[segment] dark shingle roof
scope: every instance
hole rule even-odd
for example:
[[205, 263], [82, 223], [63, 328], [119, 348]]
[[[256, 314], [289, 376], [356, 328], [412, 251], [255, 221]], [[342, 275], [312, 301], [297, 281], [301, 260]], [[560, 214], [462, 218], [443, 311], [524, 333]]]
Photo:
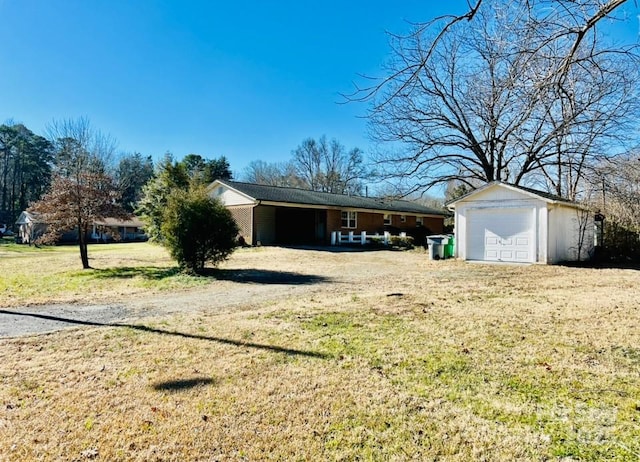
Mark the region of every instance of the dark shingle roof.
[[414, 202], [403, 200], [389, 200], [377, 198], [336, 194], [293, 188], [263, 185], [257, 184], [218, 180], [222, 184], [226, 185], [256, 200], [263, 201], [322, 206], [352, 208], [404, 213], [432, 215], [447, 215], [444, 211], [420, 205]]

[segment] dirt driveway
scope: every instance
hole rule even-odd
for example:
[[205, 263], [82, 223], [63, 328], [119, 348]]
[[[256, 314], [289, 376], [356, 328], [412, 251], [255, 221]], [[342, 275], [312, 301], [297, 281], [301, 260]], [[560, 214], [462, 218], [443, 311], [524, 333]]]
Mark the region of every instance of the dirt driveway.
[[[373, 251], [277, 248], [273, 247], [244, 252], [237, 252], [222, 267], [217, 279], [204, 288], [173, 292], [165, 292], [107, 301], [97, 300], [95, 304], [62, 304], [31, 306], [15, 308], [0, 308], [0, 338], [5, 338], [41, 334], [74, 327], [125, 324], [187, 310], [191, 311], [226, 312], [253, 307], [276, 300], [297, 297], [313, 291], [328, 297], [338, 293], [351, 292], [355, 294], [365, 290], [379, 289], [385, 291], [399, 290], [396, 284], [398, 274], [409, 271], [426, 271], [426, 266], [439, 264], [428, 261], [424, 252]], [[440, 262], [441, 267], [451, 263]]]

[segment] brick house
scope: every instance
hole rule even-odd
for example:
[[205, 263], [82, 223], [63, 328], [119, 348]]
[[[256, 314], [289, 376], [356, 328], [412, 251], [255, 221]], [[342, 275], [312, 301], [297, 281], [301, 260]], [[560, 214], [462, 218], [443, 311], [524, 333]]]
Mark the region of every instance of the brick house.
[[210, 195], [219, 200], [230, 210], [240, 229], [240, 234], [249, 245], [308, 244], [325, 245], [330, 243], [332, 232], [382, 234], [386, 231], [396, 234], [403, 232], [420, 240], [427, 234], [442, 233], [446, 212], [405, 200], [393, 200], [319, 192], [300, 189], [217, 180], [209, 186]]

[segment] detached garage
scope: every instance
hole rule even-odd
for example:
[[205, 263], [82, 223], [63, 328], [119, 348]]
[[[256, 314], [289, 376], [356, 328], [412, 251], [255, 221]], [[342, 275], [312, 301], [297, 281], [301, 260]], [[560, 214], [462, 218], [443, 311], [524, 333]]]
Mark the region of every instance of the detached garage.
[[455, 212], [455, 245], [457, 258], [465, 260], [491, 261], [552, 264], [564, 261], [575, 261], [589, 259], [593, 252], [594, 241], [593, 215], [577, 204], [544, 192], [500, 182], [492, 182], [456, 200], [449, 205]]

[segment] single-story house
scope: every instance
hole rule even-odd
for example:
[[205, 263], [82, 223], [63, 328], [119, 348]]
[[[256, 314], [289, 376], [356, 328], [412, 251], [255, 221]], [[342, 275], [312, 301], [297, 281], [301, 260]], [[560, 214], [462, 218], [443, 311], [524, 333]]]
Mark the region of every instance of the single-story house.
[[46, 232], [47, 227], [46, 223], [42, 222], [37, 214], [26, 211], [22, 211], [15, 223], [17, 231], [16, 239], [18, 243], [28, 244], [32, 244], [41, 236]]
[[566, 261], [586, 260], [592, 256], [594, 247], [594, 215], [578, 204], [548, 193], [532, 189], [496, 181], [487, 184], [463, 196], [448, 204], [450, 209], [454, 210], [455, 222], [455, 241], [456, 257], [463, 260], [519, 262], [551, 264]]
[[443, 231], [445, 212], [405, 200], [388, 200], [377, 198], [336, 194], [292, 188], [263, 185], [222, 180], [216, 180], [209, 187], [210, 195], [219, 200], [230, 210], [240, 229], [240, 234], [247, 244], [256, 245], [299, 244], [330, 244], [332, 232], [382, 234], [386, 231], [422, 236]]
[[94, 223], [92, 232], [91, 239], [98, 242], [107, 242], [115, 240], [114, 236], [118, 235], [121, 242], [142, 241], [149, 240], [143, 229], [144, 225], [142, 221], [134, 216], [128, 220], [124, 220], [113, 218], [106, 218], [98, 220]]
[[[143, 224], [138, 218], [134, 217], [129, 220], [123, 220], [112, 218], [106, 218], [101, 220], [97, 220], [93, 225], [91, 235], [88, 237], [90, 242], [106, 242], [114, 240], [113, 236], [118, 232], [120, 236], [120, 241], [143, 241], [148, 239], [143, 230]], [[40, 219], [39, 215], [28, 211], [22, 211], [16, 222], [17, 234], [17, 242], [25, 244], [33, 244], [41, 236], [46, 232], [47, 224]], [[77, 242], [78, 238], [77, 229], [64, 233], [57, 242], [64, 243], [70, 243]]]

